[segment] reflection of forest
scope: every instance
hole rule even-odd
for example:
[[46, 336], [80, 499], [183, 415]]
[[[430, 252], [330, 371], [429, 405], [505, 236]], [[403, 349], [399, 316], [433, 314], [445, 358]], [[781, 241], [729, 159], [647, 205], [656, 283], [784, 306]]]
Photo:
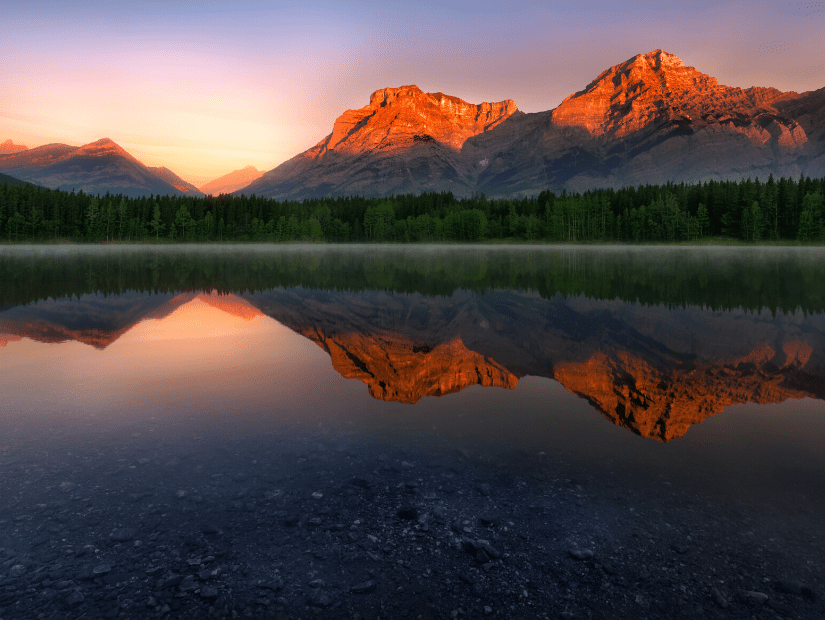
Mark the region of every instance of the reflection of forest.
[[[532, 375], [556, 379], [570, 391], [583, 397], [613, 422], [644, 436], [666, 441], [683, 435], [689, 427], [733, 404], [749, 402], [767, 403], [805, 397], [825, 399], [825, 315], [714, 310], [692, 306], [673, 308], [559, 295], [546, 299], [533, 292], [493, 291], [480, 295], [461, 290], [445, 297], [375, 291], [353, 292], [299, 288], [281, 288], [242, 295], [197, 295], [211, 305], [239, 316], [251, 316], [260, 311], [317, 343], [330, 355], [334, 367], [344, 376], [364, 381], [375, 398], [413, 403], [425, 396], [440, 396], [474, 385], [514, 388], [521, 376]], [[0, 340], [25, 337], [48, 342], [79, 340], [103, 349], [143, 317], [161, 319], [196, 296], [189, 294], [92, 296], [20, 306], [0, 312]]]
[[459, 290], [482, 292], [499, 289], [533, 291], [548, 299], [558, 293], [672, 306], [694, 305], [718, 309], [825, 312], [825, 250], [814, 248], [686, 248], [613, 246], [586, 248], [521, 247], [329, 246], [238, 246], [155, 248], [130, 248], [121, 246], [77, 249], [49, 248], [6, 248], [0, 256], [0, 309], [44, 299], [94, 293], [117, 294], [127, 291], [166, 293], [213, 291], [240, 293], [286, 287], [355, 291], [376, 290], [448, 296]]

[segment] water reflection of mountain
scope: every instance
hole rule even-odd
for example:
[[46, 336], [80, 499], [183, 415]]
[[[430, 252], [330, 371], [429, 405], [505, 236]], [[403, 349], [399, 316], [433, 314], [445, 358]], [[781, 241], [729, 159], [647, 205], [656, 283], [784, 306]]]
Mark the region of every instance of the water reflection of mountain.
[[478, 384], [514, 388], [518, 377], [530, 375], [554, 378], [570, 391], [585, 398], [611, 421], [641, 435], [665, 441], [681, 436], [693, 425], [735, 403], [769, 403], [804, 397], [825, 399], [825, 316], [776, 315], [764, 313], [709, 311], [693, 307], [679, 309], [557, 296], [548, 300], [535, 295], [501, 292], [478, 296], [465, 293], [442, 298], [376, 293], [358, 294], [286, 290], [265, 293], [248, 298], [260, 310], [324, 347], [340, 374], [365, 381], [374, 397], [412, 403], [426, 395], [438, 395]]
[[198, 293], [164, 293], [149, 295], [131, 292], [116, 296], [84, 295], [74, 299], [51, 300], [0, 311], [0, 345], [25, 337], [38, 342], [49, 343], [59, 343], [74, 340], [103, 350], [141, 321], [151, 319], [161, 320], [185, 304], [197, 299], [228, 314], [249, 320], [261, 312], [236, 296]]
[[160, 319], [195, 298], [233, 315], [249, 319], [260, 311], [322, 346], [341, 375], [363, 381], [376, 399], [414, 403], [426, 396], [441, 396], [474, 385], [514, 388], [521, 376], [532, 375], [556, 379], [568, 390], [583, 397], [617, 425], [664, 442], [683, 435], [689, 427], [735, 403], [769, 403], [804, 397], [825, 399], [825, 316], [705, 310], [697, 307], [674, 308], [557, 296], [545, 300], [536, 294], [496, 291], [481, 296], [464, 291], [445, 298], [375, 292], [355, 293], [299, 289], [280, 289], [238, 297], [198, 294], [84, 296], [77, 300], [52, 301], [0, 311], [0, 342], [24, 337], [44, 342], [80, 341], [102, 349], [144, 318]]

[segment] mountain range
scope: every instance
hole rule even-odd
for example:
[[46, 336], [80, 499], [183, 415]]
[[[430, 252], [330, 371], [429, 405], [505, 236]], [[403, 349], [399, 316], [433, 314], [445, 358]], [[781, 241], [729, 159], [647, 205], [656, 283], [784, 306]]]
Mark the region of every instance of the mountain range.
[[570, 96], [552, 111], [524, 114], [510, 100], [474, 105], [439, 93], [429, 94], [412, 85], [375, 92], [366, 107], [346, 112], [336, 120], [331, 134], [312, 148], [288, 160], [241, 191], [280, 198], [317, 197], [344, 194], [379, 196], [408, 192], [451, 191], [460, 196], [483, 192], [492, 197], [530, 195], [548, 189], [560, 192], [651, 183], [684, 182], [776, 176], [825, 176], [825, 88], [802, 94], [755, 87], [746, 89], [724, 86], [667, 52], [658, 50], [632, 58], [603, 72], [582, 90]]
[[534, 194], [547, 189], [558, 192], [638, 185], [779, 176], [825, 177], [825, 88], [800, 94], [762, 87], [741, 88], [726, 86], [663, 50], [654, 50], [609, 68], [553, 110], [527, 114], [519, 111], [513, 100], [475, 104], [441, 93], [426, 93], [414, 85], [377, 90], [363, 108], [345, 111], [334, 123], [331, 133], [317, 144], [264, 174], [249, 166], [196, 189], [166, 168], [147, 168], [108, 138], [82, 147], [54, 144], [29, 149], [8, 140], [0, 144], [0, 172], [48, 187], [130, 195], [243, 193], [282, 199], [298, 199], [344, 195], [384, 196], [446, 190], [462, 197], [482, 192], [491, 197], [511, 197]]

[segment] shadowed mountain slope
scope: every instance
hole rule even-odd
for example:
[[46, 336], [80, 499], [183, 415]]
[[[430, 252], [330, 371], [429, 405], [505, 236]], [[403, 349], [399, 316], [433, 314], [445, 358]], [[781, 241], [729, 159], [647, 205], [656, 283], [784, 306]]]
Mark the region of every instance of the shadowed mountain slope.
[[0, 184], [5, 184], [11, 186], [20, 185], [24, 185], [29, 183], [8, 175], [0, 173]]
[[204, 194], [194, 185], [182, 179], [166, 167], [148, 167], [149, 170], [163, 180], [171, 185], [180, 192], [187, 195], [198, 196], [203, 196]]

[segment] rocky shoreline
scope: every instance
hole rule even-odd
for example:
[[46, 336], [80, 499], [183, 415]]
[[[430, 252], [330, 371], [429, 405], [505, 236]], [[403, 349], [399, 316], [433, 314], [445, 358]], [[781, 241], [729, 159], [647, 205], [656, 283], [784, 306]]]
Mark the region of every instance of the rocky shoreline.
[[431, 453], [348, 437], [280, 435], [253, 440], [136, 443], [74, 451], [57, 459], [54, 451], [28, 452], [24, 459], [6, 451], [0, 461], [0, 619], [183, 618], [715, 618], [825, 618], [825, 539], [818, 515], [773, 515], [688, 495], [594, 477], [558, 460], [524, 467], [502, 466], [468, 454]]

